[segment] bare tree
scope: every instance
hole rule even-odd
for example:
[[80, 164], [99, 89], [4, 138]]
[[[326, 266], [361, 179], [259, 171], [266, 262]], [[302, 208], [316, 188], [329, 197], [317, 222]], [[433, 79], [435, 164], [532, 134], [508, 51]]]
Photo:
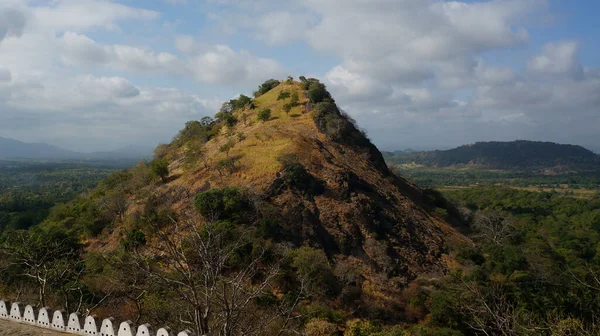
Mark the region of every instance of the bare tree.
[[494, 335], [513, 336], [520, 335], [518, 322], [515, 317], [515, 307], [508, 299], [506, 293], [501, 284], [496, 283], [492, 283], [487, 287], [482, 287], [476, 283], [463, 282], [464, 289], [466, 289], [461, 306], [463, 315], [466, 315], [465, 324], [477, 333], [484, 335]]
[[[280, 273], [277, 262], [267, 262], [267, 249], [252, 252], [252, 256], [245, 256], [244, 252], [249, 246], [248, 234], [250, 229], [230, 226], [216, 220], [210, 220], [203, 224], [196, 220], [191, 219], [184, 221], [173, 221], [173, 230], [158, 232], [158, 242], [151, 255], [160, 256], [160, 260], [150, 260], [140, 254], [137, 259], [141, 270], [151, 279], [171, 288], [179, 297], [185, 306], [185, 315], [180, 317], [181, 322], [190, 326], [199, 335], [222, 335], [226, 336], [251, 334], [259, 335], [277, 323], [288, 329], [292, 317], [290, 311], [294, 310], [300, 299], [290, 308], [289, 304], [280, 304], [266, 309], [257, 302], [264, 297], [273, 297], [275, 277]], [[241, 258], [245, 260], [235, 262]], [[194, 218], [189, 215], [185, 218]]]
[[510, 218], [498, 211], [492, 211], [482, 212], [477, 214], [474, 221], [474, 227], [477, 231], [479, 237], [496, 245], [501, 245], [505, 239], [512, 237], [515, 233], [515, 229]]
[[39, 306], [46, 306], [49, 288], [53, 287], [60, 290], [65, 290], [61, 293], [65, 296], [65, 306], [69, 306], [68, 295], [74, 287], [78, 288], [83, 270], [83, 265], [80, 259], [81, 247], [74, 238], [59, 232], [46, 232], [42, 230], [31, 229], [27, 231], [17, 231], [12, 233], [0, 247], [0, 257], [6, 258], [5, 264], [16, 269], [24, 282], [28, 279], [37, 287]]

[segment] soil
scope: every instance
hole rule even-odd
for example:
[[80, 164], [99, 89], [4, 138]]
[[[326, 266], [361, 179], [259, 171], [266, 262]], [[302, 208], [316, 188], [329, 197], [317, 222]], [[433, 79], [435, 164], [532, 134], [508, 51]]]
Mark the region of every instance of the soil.
[[68, 334], [55, 331], [48, 330], [46, 329], [5, 320], [0, 320], [0, 336], [64, 336]]

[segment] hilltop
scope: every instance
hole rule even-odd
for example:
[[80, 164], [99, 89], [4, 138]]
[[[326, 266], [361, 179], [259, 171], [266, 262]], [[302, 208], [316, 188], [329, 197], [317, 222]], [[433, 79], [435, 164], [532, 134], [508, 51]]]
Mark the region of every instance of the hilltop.
[[[268, 81], [261, 85], [253, 98], [242, 95], [225, 103], [215, 116], [188, 122], [171, 143], [158, 146], [151, 161], [112, 175], [92, 191], [70, 204], [56, 207], [42, 226], [54, 238], [55, 231], [79, 235], [88, 267], [84, 281], [96, 298], [110, 293], [109, 298], [96, 310], [100, 315], [132, 319], [136, 310], [153, 321], [175, 321], [172, 326], [178, 326], [181, 317], [168, 315], [187, 307], [198, 307], [186, 292], [197, 285], [197, 280], [185, 277], [189, 269], [195, 270], [190, 276], [203, 276], [207, 265], [194, 263], [198, 255], [182, 246], [202, 246], [206, 237], [229, 237], [209, 251], [216, 253], [233, 243], [236, 257], [225, 259], [234, 264], [218, 271], [220, 279], [231, 284], [231, 271], [252, 264], [261, 275], [252, 275], [245, 285], [268, 280], [268, 298], [274, 305], [289, 305], [289, 297], [297, 297], [291, 309], [333, 309], [342, 321], [355, 317], [382, 319], [387, 323], [420, 318], [418, 313], [406, 313], [411, 309], [404, 293], [414, 280], [445, 275], [455, 265], [451, 252], [455, 247], [471, 243], [455, 229], [461, 226], [456, 210], [436, 192], [422, 190], [389, 170], [382, 155], [350, 117], [340, 111], [325, 86], [317, 80], [302, 78], [298, 81]], [[182, 297], [174, 302], [140, 301], [158, 290], [165, 295]], [[183, 276], [159, 286], [155, 283], [171, 276], [170, 269], [182, 271]], [[206, 333], [206, 324], [221, 323], [219, 319], [196, 323], [196, 331]], [[253, 325], [261, 320], [245, 312], [245, 325]], [[264, 267], [281, 269], [277, 278], [268, 277]], [[281, 313], [279, 309], [254, 307], [262, 314]], [[133, 299], [130, 287], [122, 288], [122, 284], [135, 284]], [[247, 260], [257, 254], [260, 262]], [[137, 272], [149, 272], [141, 280]], [[224, 311], [214, 308], [216, 316]], [[212, 297], [207, 301], [218, 306]]]
[[[193, 205], [193, 196], [203, 192], [231, 187], [242, 189], [263, 204], [266, 219], [276, 221], [272, 239], [291, 242], [298, 246], [306, 245], [324, 250], [331, 260], [350, 257], [362, 263], [374, 274], [383, 270], [399, 281], [398, 285], [403, 286], [420, 274], [428, 272], [443, 272], [446, 266], [442, 257], [447, 250], [446, 237], [454, 235], [453, 229], [441, 219], [430, 215], [424, 204], [424, 197], [421, 190], [388, 170], [382, 155], [358, 128], [350, 117], [341, 113], [330, 95], [318, 81], [303, 78], [303, 82], [288, 81], [263, 84], [262, 89], [270, 84], [274, 86], [252, 100], [244, 96], [226, 103], [216, 117], [188, 122], [172, 143], [159, 146], [155, 153], [156, 161], [165, 160], [169, 166], [169, 175], [164, 177], [166, 183], [143, 188], [155, 198], [164, 200], [164, 205], [181, 212]], [[137, 210], [146, 200], [137, 199], [129, 205], [129, 213]], [[309, 91], [311, 83], [322, 86], [319, 92]], [[128, 228], [119, 225], [113, 236]], [[185, 195], [176, 198], [172, 194]], [[139, 189], [130, 193], [140, 193]]]
[[487, 169], [553, 170], [558, 171], [574, 171], [591, 170], [600, 168], [600, 156], [580, 146], [560, 144], [549, 142], [540, 142], [519, 140], [511, 142], [478, 142], [474, 144], [461, 146], [457, 148], [443, 151], [434, 151], [410, 153], [386, 153], [386, 159], [393, 164], [414, 164], [432, 167], [469, 167]]

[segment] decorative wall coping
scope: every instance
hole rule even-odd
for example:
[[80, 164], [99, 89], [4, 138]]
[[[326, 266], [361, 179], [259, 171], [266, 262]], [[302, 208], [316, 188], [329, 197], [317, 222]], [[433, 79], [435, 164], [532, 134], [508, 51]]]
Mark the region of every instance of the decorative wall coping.
[[0, 319], [31, 325], [46, 329], [54, 330], [77, 335], [94, 336], [193, 336], [193, 333], [187, 330], [174, 334], [169, 327], [160, 328], [154, 333], [152, 327], [148, 324], [139, 325], [136, 329], [131, 321], [125, 321], [118, 325], [118, 329], [115, 329], [116, 324], [113, 318], [107, 318], [102, 320], [92, 314], [84, 318], [78, 313], [72, 313], [68, 315], [66, 312], [59, 310], [53, 311], [49, 308], [45, 307], [38, 309], [30, 305], [24, 305], [18, 302], [11, 303], [5, 300], [0, 300]]

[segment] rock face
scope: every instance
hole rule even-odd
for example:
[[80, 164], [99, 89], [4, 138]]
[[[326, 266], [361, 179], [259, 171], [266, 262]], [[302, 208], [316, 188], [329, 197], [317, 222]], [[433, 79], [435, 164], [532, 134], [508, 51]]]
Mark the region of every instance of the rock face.
[[[135, 191], [137, 195], [152, 195], [161, 204], [181, 213], [192, 205], [194, 196], [199, 192], [214, 188], [232, 186], [246, 189], [276, 223], [275, 241], [322, 248], [333, 263], [346, 259], [362, 265], [366, 279], [376, 274], [393, 281], [394, 287], [401, 288], [420, 274], [444, 272], [446, 266], [443, 261], [449, 239], [461, 238], [459, 234], [443, 220], [428, 213], [423, 205], [424, 201], [423, 192], [389, 170], [380, 152], [355, 125], [353, 121], [339, 110], [330, 98], [322, 102], [311, 102], [303, 84], [296, 82], [285, 82], [255, 99], [252, 104], [235, 109], [231, 113], [238, 122], [220, 126], [218, 133], [204, 143], [201, 157], [190, 159], [190, 146], [206, 135], [190, 135], [191, 124], [169, 145], [163, 146], [161, 155], [170, 162], [170, 175], [165, 184], [144, 187], [146, 192]], [[126, 214], [133, 215], [142, 211], [146, 198], [131, 199]], [[286, 109], [287, 100], [279, 101], [282, 92], [299, 96], [298, 103]], [[270, 120], [258, 121], [258, 113], [267, 109], [271, 112]], [[109, 239], [101, 244], [105, 249], [114, 239]], [[113, 237], [120, 233], [116, 230]]]

